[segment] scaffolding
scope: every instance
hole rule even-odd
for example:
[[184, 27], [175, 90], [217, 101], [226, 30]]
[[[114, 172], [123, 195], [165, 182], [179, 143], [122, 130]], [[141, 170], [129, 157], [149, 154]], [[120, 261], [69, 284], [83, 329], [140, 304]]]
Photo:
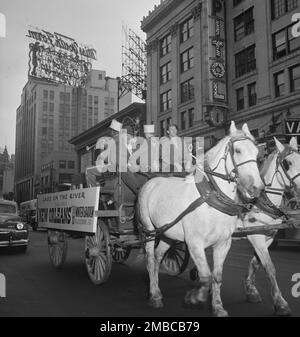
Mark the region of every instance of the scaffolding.
[[147, 63], [146, 44], [134, 31], [123, 24], [122, 27], [122, 76], [120, 80], [119, 93], [119, 97], [123, 97], [128, 93], [132, 93], [144, 101], [146, 98], [146, 85]]

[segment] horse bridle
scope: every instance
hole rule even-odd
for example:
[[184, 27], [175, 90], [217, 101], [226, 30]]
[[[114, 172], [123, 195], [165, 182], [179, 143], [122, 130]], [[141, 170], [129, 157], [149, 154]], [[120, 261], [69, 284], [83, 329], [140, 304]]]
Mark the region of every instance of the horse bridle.
[[274, 178], [277, 174], [278, 173], [280, 174], [283, 181], [285, 184], [282, 174], [279, 170], [280, 166], [282, 170], [286, 177], [290, 183], [289, 189], [293, 189], [291, 188], [297, 189], [297, 184], [296, 186], [295, 180], [300, 176], [300, 172], [293, 177], [290, 176], [288, 172], [289, 167], [286, 161], [286, 158], [290, 155], [294, 153], [300, 154], [297, 151], [289, 146], [285, 145], [285, 147], [284, 151], [278, 154], [276, 161], [276, 169], [273, 177], [271, 181], [271, 185], [272, 183]]
[[[248, 140], [252, 142], [256, 147], [258, 145], [257, 144], [254, 140], [249, 137], [245, 136], [241, 137], [234, 137], [230, 139], [228, 143], [223, 157], [219, 160], [218, 164], [213, 168], [215, 169], [210, 169], [207, 163], [206, 162], [206, 167], [205, 172], [211, 175], [221, 178], [230, 182], [237, 182], [238, 176], [238, 168], [249, 163], [253, 162], [257, 165], [257, 160], [251, 159], [237, 164], [234, 157], [234, 144], [238, 142]], [[220, 164], [221, 160], [224, 160], [225, 164], [226, 175], [217, 173], [215, 171], [218, 167]], [[230, 154], [233, 166], [233, 169], [229, 172], [226, 165], [228, 154]]]

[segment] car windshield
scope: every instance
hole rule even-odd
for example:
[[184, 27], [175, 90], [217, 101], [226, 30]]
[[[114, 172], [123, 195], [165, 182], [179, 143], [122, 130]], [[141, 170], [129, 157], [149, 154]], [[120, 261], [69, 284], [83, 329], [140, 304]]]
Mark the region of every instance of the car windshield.
[[16, 207], [14, 205], [0, 204], [0, 213], [8, 213], [13, 214], [17, 213], [16, 211]]

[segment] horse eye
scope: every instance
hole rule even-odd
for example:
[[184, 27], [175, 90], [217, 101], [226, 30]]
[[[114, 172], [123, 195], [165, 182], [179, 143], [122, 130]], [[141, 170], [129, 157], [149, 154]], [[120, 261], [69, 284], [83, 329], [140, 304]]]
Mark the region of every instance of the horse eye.
[[285, 170], [288, 171], [291, 164], [291, 162], [286, 160], [283, 160], [283, 163], [282, 163]]
[[241, 150], [237, 149], [236, 148], [235, 153], [240, 154], [241, 152]]

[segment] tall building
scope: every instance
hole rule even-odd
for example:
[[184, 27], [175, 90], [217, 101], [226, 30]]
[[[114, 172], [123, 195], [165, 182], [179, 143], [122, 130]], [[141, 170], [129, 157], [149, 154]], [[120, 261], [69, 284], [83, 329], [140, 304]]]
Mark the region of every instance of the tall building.
[[43, 192], [58, 191], [63, 184], [71, 183], [71, 176], [77, 171], [75, 151], [68, 141], [73, 137], [85, 131], [111, 115], [117, 112], [118, 86], [117, 80], [106, 77], [105, 71], [92, 70], [89, 75], [88, 81], [85, 88], [76, 88], [30, 78], [23, 90], [21, 98], [21, 104], [17, 109], [16, 132], [15, 177], [16, 194], [19, 202], [35, 198], [36, 193]]
[[217, 140], [223, 137], [230, 120], [235, 120], [239, 126], [246, 121], [256, 137], [276, 135], [287, 138], [291, 135], [300, 135], [300, 38], [294, 38], [292, 34], [292, 15], [300, 10], [300, 0], [164, 0], [142, 20], [141, 27], [147, 35], [148, 68], [147, 81], [147, 115], [148, 122], [154, 121], [163, 136], [168, 124], [173, 123], [178, 124], [181, 135], [195, 136], [204, 135], [206, 149], [214, 145]]
[[4, 192], [3, 189], [3, 188], [5, 184], [5, 171], [11, 168], [12, 164], [10, 160], [10, 157], [8, 153], [7, 147], [5, 145], [4, 149], [2, 148], [0, 148], [0, 196], [2, 197]]

